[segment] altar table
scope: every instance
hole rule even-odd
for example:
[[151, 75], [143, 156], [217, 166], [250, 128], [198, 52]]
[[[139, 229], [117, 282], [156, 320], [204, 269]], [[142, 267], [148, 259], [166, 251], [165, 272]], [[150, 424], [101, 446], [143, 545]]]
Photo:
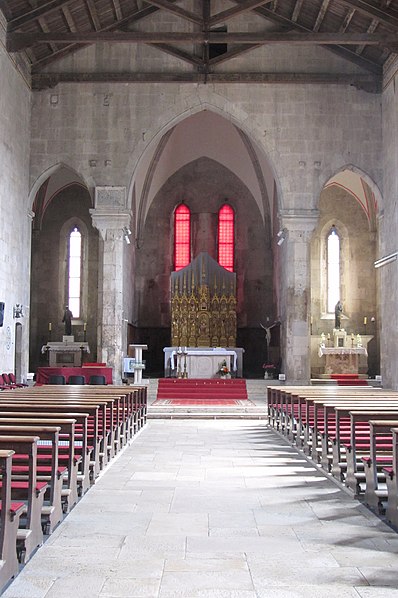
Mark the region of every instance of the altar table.
[[325, 355], [326, 360], [325, 367], [325, 374], [329, 375], [334, 374], [346, 374], [350, 373], [354, 374], [358, 374], [359, 370], [359, 356], [367, 356], [367, 351], [365, 347], [356, 347], [352, 348], [344, 347], [319, 347], [319, 357]]
[[186, 356], [177, 356], [177, 347], [169, 347], [164, 348], [165, 358], [165, 376], [176, 376], [179, 363], [183, 373], [186, 358], [186, 365], [188, 378], [215, 378], [221, 364], [225, 361], [230, 371], [240, 376], [242, 375], [242, 355], [244, 350], [241, 348], [230, 348], [226, 349], [222, 348], [188, 347], [186, 350]]

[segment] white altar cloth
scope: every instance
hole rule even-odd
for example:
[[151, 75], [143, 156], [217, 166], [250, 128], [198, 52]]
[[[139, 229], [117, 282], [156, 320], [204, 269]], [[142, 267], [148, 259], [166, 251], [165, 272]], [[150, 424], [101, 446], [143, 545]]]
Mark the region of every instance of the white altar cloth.
[[[186, 353], [187, 357], [190, 356], [209, 356], [213, 357], [215, 356], [219, 357], [222, 362], [222, 357], [226, 357], [228, 356], [233, 357], [233, 362], [232, 366], [233, 372], [237, 370], [237, 352], [220, 348], [216, 348], [212, 350], [187, 350]], [[172, 370], [174, 370], [176, 366], [177, 354], [177, 350], [172, 350], [170, 358], [170, 365]], [[183, 355], [181, 359], [184, 359], [184, 355]]]
[[324, 355], [363, 355], [367, 356], [368, 355], [367, 351], [365, 347], [352, 347], [354, 348], [346, 347], [327, 347], [319, 346], [319, 357], [322, 357]]
[[[193, 365], [194, 361], [198, 362], [200, 360], [203, 367], [206, 361], [213, 361], [213, 369], [225, 359], [229, 368], [234, 372], [237, 377], [243, 377], [243, 359], [244, 349], [239, 347], [186, 347], [187, 351], [193, 355], [187, 355], [187, 365]], [[175, 376], [177, 371], [177, 353], [178, 347], [163, 347], [164, 357], [164, 373], [165, 377]], [[183, 369], [184, 363], [184, 356], [181, 359], [181, 366]], [[200, 367], [197, 362], [195, 366]], [[211, 375], [202, 377], [212, 377]], [[196, 354], [202, 353], [201, 356]]]

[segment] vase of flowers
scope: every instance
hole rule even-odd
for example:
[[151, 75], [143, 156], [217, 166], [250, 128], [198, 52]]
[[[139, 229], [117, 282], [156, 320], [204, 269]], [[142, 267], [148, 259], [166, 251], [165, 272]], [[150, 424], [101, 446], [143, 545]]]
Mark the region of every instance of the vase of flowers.
[[264, 379], [273, 379], [275, 374], [276, 368], [274, 364], [266, 364], [266, 363], [262, 366], [264, 370]]
[[219, 364], [218, 375], [219, 373], [220, 378], [224, 379], [229, 378], [230, 378], [230, 371], [225, 360]]

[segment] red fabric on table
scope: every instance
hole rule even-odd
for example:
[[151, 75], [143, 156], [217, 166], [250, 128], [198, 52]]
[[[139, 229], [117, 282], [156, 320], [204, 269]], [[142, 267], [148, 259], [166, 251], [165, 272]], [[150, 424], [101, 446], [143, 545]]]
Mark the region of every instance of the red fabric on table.
[[48, 384], [49, 377], [53, 375], [64, 375], [67, 383], [68, 382], [69, 376], [82, 375], [86, 377], [86, 384], [89, 384], [90, 376], [95, 375], [101, 375], [105, 376], [106, 384], [113, 384], [112, 376], [113, 370], [109, 367], [96, 366], [96, 367], [88, 366], [82, 367], [38, 367], [36, 374], [36, 384]]

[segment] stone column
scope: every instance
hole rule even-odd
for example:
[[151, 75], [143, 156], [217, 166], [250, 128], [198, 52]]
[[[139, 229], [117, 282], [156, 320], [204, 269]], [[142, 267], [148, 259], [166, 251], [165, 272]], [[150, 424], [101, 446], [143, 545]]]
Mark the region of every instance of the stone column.
[[126, 245], [125, 238], [125, 229], [129, 229], [131, 220], [131, 213], [126, 207], [126, 191], [124, 187], [97, 187], [95, 191], [96, 199], [95, 203], [96, 208], [91, 211], [93, 224], [100, 232], [99, 272], [98, 291], [98, 308], [97, 353], [99, 361], [106, 362], [108, 366], [113, 368], [113, 377], [114, 383], [121, 384], [123, 358], [126, 348], [126, 334], [123, 310], [124, 268], [124, 257]]
[[279, 260], [281, 271], [280, 311], [282, 323], [282, 351], [283, 367], [286, 377], [286, 384], [292, 385], [299, 384], [310, 384], [310, 361], [311, 357], [310, 344], [310, 313], [311, 285], [310, 274], [311, 270], [310, 257], [310, 241], [318, 220], [318, 213], [315, 209], [298, 213], [280, 213], [280, 222], [283, 233], [279, 238], [277, 249], [280, 253]]

